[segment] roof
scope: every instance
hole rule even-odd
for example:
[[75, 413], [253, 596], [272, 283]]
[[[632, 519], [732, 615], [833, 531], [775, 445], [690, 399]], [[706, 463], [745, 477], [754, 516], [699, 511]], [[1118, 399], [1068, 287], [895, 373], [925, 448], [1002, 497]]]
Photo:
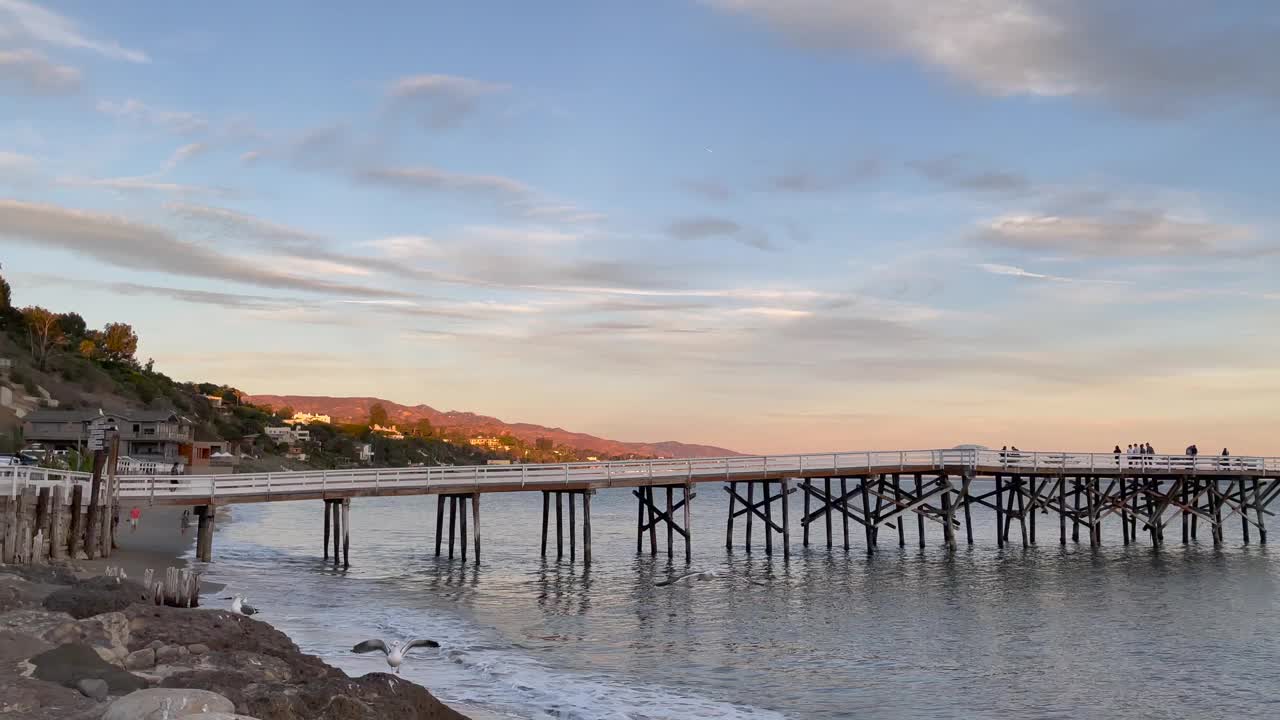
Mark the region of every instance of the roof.
[[41, 409], [30, 413], [23, 418], [26, 422], [41, 423], [60, 423], [89, 422], [100, 417], [110, 417], [133, 422], [161, 422], [173, 419], [184, 419], [173, 410], [134, 410], [106, 413], [98, 409], [62, 410]]

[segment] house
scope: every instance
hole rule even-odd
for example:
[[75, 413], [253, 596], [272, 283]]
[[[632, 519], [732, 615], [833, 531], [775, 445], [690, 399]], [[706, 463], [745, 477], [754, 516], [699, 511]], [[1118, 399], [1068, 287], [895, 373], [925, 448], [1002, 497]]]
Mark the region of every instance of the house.
[[24, 419], [24, 440], [29, 443], [38, 443], [51, 450], [75, 450], [83, 452], [89, 450], [90, 438], [108, 433], [113, 426], [120, 443], [119, 454], [137, 461], [169, 466], [186, 464], [183, 449], [193, 443], [192, 426], [189, 420], [170, 410], [132, 410], [119, 413], [106, 413], [101, 410], [51, 410], [41, 409], [28, 414]]
[[398, 440], [403, 440], [405, 436], [399, 431], [395, 425], [389, 427], [385, 427], [375, 424], [369, 429], [375, 433], [380, 434], [389, 439]]
[[310, 442], [311, 438], [310, 430], [299, 426], [276, 426], [264, 428], [267, 435], [273, 442], [284, 444], [291, 445], [301, 442]]
[[209, 475], [228, 474], [233, 473], [239, 463], [240, 457], [232, 451], [231, 444], [226, 441], [195, 441], [184, 449], [189, 451], [183, 455], [187, 462], [186, 472], [190, 474]]
[[373, 460], [374, 454], [372, 443], [363, 443], [358, 446], [358, 459], [362, 462], [370, 462]]
[[295, 446], [290, 446], [286, 454], [286, 458], [300, 462], [305, 462], [308, 460], [309, 456], [301, 447]]
[[296, 412], [287, 422], [293, 425], [306, 425], [314, 423], [332, 424], [331, 416], [324, 414], [315, 414], [300, 412]]
[[496, 437], [477, 436], [468, 440], [472, 446], [493, 450], [498, 450], [507, 449], [507, 447], [500, 438]]

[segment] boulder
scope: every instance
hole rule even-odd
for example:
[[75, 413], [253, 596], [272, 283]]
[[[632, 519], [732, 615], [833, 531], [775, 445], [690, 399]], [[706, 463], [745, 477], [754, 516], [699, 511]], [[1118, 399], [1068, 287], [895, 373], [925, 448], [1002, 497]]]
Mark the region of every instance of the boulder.
[[230, 700], [216, 693], [201, 690], [183, 689], [149, 689], [136, 691], [116, 700], [108, 707], [101, 720], [174, 720], [187, 717], [203, 717], [211, 713], [235, 714], [235, 707]]
[[197, 643], [185, 646], [191, 655], [202, 655], [208, 653], [210, 650], [208, 646], [200, 643]]
[[65, 613], [34, 609], [27, 609], [8, 612], [0, 615], [0, 630], [10, 630], [24, 633], [40, 637], [72, 620], [70, 616]]
[[70, 688], [76, 688], [79, 681], [86, 679], [99, 679], [105, 681], [111, 693], [121, 694], [147, 687], [146, 681], [103, 660], [93, 648], [83, 643], [68, 643], [30, 658], [29, 662], [36, 667], [33, 677]]
[[82, 695], [79, 691], [51, 683], [24, 677], [11, 673], [0, 673], [0, 718], [21, 718], [25, 720], [84, 720], [97, 717], [100, 713], [97, 702]]
[[80, 679], [76, 684], [76, 688], [86, 697], [99, 701], [106, 700], [109, 695], [109, 688], [107, 683], [103, 680], [95, 678]]
[[8, 630], [0, 630], [0, 666], [9, 667], [19, 662], [52, 649], [56, 646], [37, 637], [24, 633]]
[[164, 645], [155, 650], [156, 663], [168, 663], [176, 661], [181, 657], [180, 646], [170, 645]]
[[47, 610], [65, 612], [77, 619], [82, 619], [105, 613], [122, 611], [131, 604], [145, 599], [146, 593], [141, 585], [132, 581], [106, 577], [97, 577], [82, 581], [73, 586], [61, 588], [49, 594], [44, 600], [43, 605]]
[[153, 668], [156, 663], [156, 656], [155, 651], [149, 648], [145, 648], [130, 653], [125, 659], [124, 664], [127, 669], [132, 670], [144, 670]]
[[127, 642], [129, 634], [127, 618], [121, 612], [111, 612], [74, 622], [65, 623], [44, 634], [44, 639], [56, 645], [72, 642], [82, 642], [94, 648], [102, 658], [108, 662], [117, 663], [128, 655]]

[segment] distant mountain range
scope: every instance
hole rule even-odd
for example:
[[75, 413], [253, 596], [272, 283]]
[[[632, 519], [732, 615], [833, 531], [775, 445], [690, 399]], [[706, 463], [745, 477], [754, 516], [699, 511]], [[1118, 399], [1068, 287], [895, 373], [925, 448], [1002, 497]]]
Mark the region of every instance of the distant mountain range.
[[578, 449], [596, 451], [604, 455], [634, 454], [648, 456], [682, 458], [719, 457], [742, 454], [725, 448], [672, 441], [647, 443], [618, 441], [566, 430], [525, 423], [508, 423], [493, 417], [458, 411], [443, 412], [426, 405], [407, 406], [383, 399], [368, 397], [341, 397], [274, 395], [252, 395], [245, 398], [247, 402], [275, 407], [291, 407], [298, 412], [330, 415], [335, 422], [366, 422], [373, 404], [382, 404], [392, 422], [403, 427], [425, 418], [435, 427], [448, 429], [471, 435], [492, 435], [509, 434], [531, 445], [539, 438], [549, 438], [553, 443]]

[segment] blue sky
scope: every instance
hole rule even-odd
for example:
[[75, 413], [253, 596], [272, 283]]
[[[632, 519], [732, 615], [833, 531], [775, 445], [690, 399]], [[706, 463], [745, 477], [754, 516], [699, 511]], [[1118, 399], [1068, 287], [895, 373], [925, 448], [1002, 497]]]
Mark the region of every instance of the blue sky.
[[0, 255], [18, 303], [81, 311], [92, 324], [130, 320], [142, 335], [142, 352], [174, 377], [229, 382], [252, 392], [377, 395], [634, 439], [685, 439], [761, 451], [941, 446], [962, 442], [1082, 449], [1137, 442], [1280, 452], [1274, 445], [1277, 263], [1273, 119], [1280, 102], [1280, 22], [1267, 3], [1132, 2], [1121, 5], [1030, 0], [951, 2], [706, 0], [681, 2], [379, 3], [376, 12], [312, 3], [0, 2]]

